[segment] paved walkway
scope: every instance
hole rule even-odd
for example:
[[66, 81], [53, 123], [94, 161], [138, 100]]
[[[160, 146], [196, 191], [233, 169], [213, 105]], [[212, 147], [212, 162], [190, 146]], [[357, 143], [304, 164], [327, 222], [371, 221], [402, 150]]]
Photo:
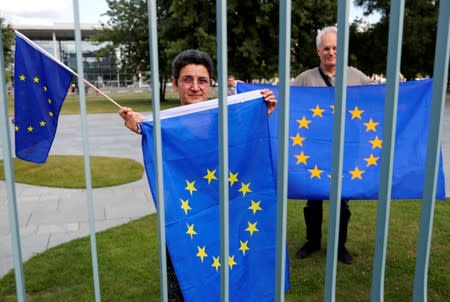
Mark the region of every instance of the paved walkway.
[[[21, 236], [22, 252], [24, 261], [47, 249], [73, 239], [89, 235], [88, 215], [86, 190], [78, 189], [60, 189], [20, 184], [16, 184], [16, 196]], [[130, 184], [100, 189], [93, 189], [93, 198], [96, 230], [100, 231], [155, 212], [153, 201], [149, 189], [146, 178]], [[121, 119], [117, 114], [97, 114], [88, 118], [89, 130], [89, 146], [91, 155], [98, 155], [124, 157], [143, 162], [140, 145], [140, 136], [135, 135], [125, 128]], [[52, 147], [51, 154], [83, 155], [80, 117], [76, 115], [60, 116], [58, 131]], [[6, 195], [6, 182], [0, 182], [0, 278], [13, 268], [13, 261]]]
[[[54, 246], [76, 238], [89, 235], [85, 190], [67, 189], [59, 189], [16, 184], [16, 191], [20, 225], [22, 249], [24, 261], [36, 254]], [[155, 210], [145, 177], [144, 178], [139, 181], [125, 185], [101, 189], [93, 189], [93, 195], [97, 230], [103, 230], [118, 225], [154, 212]], [[140, 146], [140, 136], [135, 135], [124, 127], [121, 119], [115, 114], [97, 114], [88, 118], [90, 142], [90, 154], [131, 158], [142, 163], [142, 156]], [[56, 154], [82, 154], [82, 139], [80, 135], [80, 116], [61, 116], [57, 133], [51, 153]], [[5, 183], [0, 181], [0, 277], [7, 273], [13, 266]], [[450, 195], [450, 105], [447, 101], [444, 117], [444, 125], [442, 133], [445, 173], [447, 177], [446, 186], [447, 197]]]

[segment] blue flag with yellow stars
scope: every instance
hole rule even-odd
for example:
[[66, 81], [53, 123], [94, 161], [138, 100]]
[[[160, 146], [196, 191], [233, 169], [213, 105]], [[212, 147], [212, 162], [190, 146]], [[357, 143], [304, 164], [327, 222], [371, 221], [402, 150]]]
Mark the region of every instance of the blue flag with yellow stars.
[[[276, 234], [276, 183], [271, 161], [267, 108], [259, 91], [229, 97], [229, 173], [228, 177], [229, 191], [229, 257], [225, 268], [220, 265], [220, 226], [218, 169], [219, 171], [218, 122], [217, 100], [213, 100], [162, 111], [161, 121], [167, 246], [185, 301], [220, 301], [220, 270], [228, 269], [230, 274], [229, 285], [230, 301], [274, 301]], [[145, 167], [152, 192], [156, 192], [154, 174], [153, 133], [152, 121], [142, 123], [143, 140], [142, 144]]]
[[69, 87], [73, 75], [68, 70], [51, 58], [40, 49], [31, 41], [20, 33], [16, 32], [15, 68], [14, 77], [14, 113], [15, 135], [15, 152], [17, 157], [24, 160], [38, 163], [42, 163], [46, 162], [56, 131], [60, 111]]
[[[290, 199], [328, 199], [330, 194], [332, 150], [332, 136], [334, 105], [334, 87], [290, 87], [290, 94], [288, 193]], [[342, 179], [342, 199], [378, 199], [380, 177], [381, 157], [383, 145], [384, 100], [386, 91], [385, 85], [348, 86], [347, 95], [344, 146], [344, 157]], [[423, 80], [400, 83], [399, 92], [392, 186], [392, 199], [422, 199], [423, 191], [431, 97], [432, 80]], [[445, 200], [445, 184], [441, 158], [439, 166], [436, 198]], [[276, 86], [243, 84], [239, 83], [237, 89], [239, 93], [256, 89], [269, 88], [278, 94]], [[277, 145], [277, 112], [270, 117], [272, 144]], [[273, 148], [275, 165], [277, 148]]]

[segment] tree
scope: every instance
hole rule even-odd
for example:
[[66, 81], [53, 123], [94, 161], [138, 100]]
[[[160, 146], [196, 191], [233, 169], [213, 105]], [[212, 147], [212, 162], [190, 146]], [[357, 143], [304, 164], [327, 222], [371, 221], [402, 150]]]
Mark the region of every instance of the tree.
[[187, 49], [198, 49], [209, 53], [215, 60], [215, 43], [216, 39], [215, 16], [215, 1], [207, 0], [202, 0], [192, 1], [188, 3], [182, 0], [176, 0], [165, 3], [158, 5], [158, 40], [160, 51], [160, 62], [160, 72], [164, 72], [167, 80], [171, 78], [171, 63], [174, 57], [180, 52]]
[[[110, 18], [105, 24], [102, 24], [102, 30], [94, 38], [94, 40], [108, 43], [99, 53], [100, 56], [111, 56], [111, 63], [130, 74], [134, 74], [138, 70], [144, 74], [149, 72], [150, 68], [149, 64], [148, 21], [147, 2], [143, 0], [106, 0], [109, 10], [104, 14]], [[165, 97], [166, 84], [170, 77], [170, 63], [173, 57], [173, 52], [169, 48], [170, 42], [178, 40], [168, 31], [167, 27], [173, 23], [172, 29], [179, 20], [170, 20], [170, 3], [167, 1], [159, 1], [157, 9], [158, 11], [158, 46], [159, 50], [158, 57], [159, 61], [160, 89], [160, 94], [163, 101]]]
[[[279, 0], [230, 0], [227, 7], [228, 55], [228, 70], [238, 78], [246, 80], [276, 77], [278, 72]], [[180, 51], [191, 48], [204, 50], [216, 61], [216, 5], [214, 0], [197, 0], [188, 3], [184, 0], [175, 0], [171, 1], [159, 1], [157, 6], [158, 24], [159, 71], [161, 78], [161, 96], [164, 96], [166, 82], [171, 77], [171, 61]], [[110, 19], [103, 26], [103, 31], [98, 34], [97, 40], [112, 43], [103, 51], [112, 52], [116, 49], [121, 49], [121, 62], [124, 69], [133, 72], [138, 65], [144, 72], [149, 70], [147, 11], [146, 0], [107, 0], [109, 10], [105, 13]], [[318, 61], [315, 42], [317, 30], [327, 25], [333, 25], [336, 21], [336, 0], [306, 0], [293, 2], [292, 11], [292, 74], [294, 75], [305, 69], [316, 66]]]
[[227, 21], [228, 19], [228, 58], [229, 72], [243, 80], [259, 79], [262, 78], [268, 79], [272, 78], [277, 74], [278, 60], [278, 22], [279, 18], [278, 1], [263, 1], [253, 0], [251, 1], [230, 1], [227, 8], [228, 12]]
[[308, 1], [293, 1], [292, 12], [292, 61], [291, 74], [294, 76], [305, 70], [316, 66], [319, 64], [319, 60], [316, 49], [316, 38], [318, 30], [326, 26], [332, 26], [336, 24], [337, 16], [337, 5], [335, 0], [310, 0]]
[[107, 0], [109, 9], [105, 14], [110, 18], [106, 24], [102, 24], [102, 30], [93, 38], [100, 42], [106, 42], [107, 44], [102, 50], [101, 55], [108, 55], [111, 59], [112, 63], [127, 73], [134, 73], [137, 66], [148, 63], [144, 59], [148, 57], [148, 40], [147, 31], [142, 30], [147, 27], [146, 1], [134, 0], [130, 1], [124, 0], [115, 1]]
[[[408, 0], [405, 4], [405, 8], [404, 27], [402, 49], [402, 59], [401, 70], [405, 77], [409, 79], [413, 79], [418, 75], [432, 75], [434, 58], [437, 27], [437, 20], [439, 0]], [[387, 35], [389, 28], [389, 16], [390, 2], [386, 0], [355, 0], [355, 4], [363, 8], [365, 15], [369, 15], [375, 12], [379, 13], [381, 17], [380, 21], [369, 28], [368, 32], [358, 33], [361, 43], [357, 53], [358, 62], [365, 66], [361, 67], [367, 72], [382, 73], [386, 72], [386, 59], [388, 38]]]
[[[3, 45], [4, 61], [7, 72], [8, 74], [10, 69], [9, 67], [12, 65], [13, 61], [12, 50], [12, 46], [14, 42], [14, 37], [15, 37], [13, 29], [9, 26], [10, 25], [5, 24], [4, 19], [0, 17], [0, 29], [2, 32], [3, 42], [2, 40]], [[9, 80], [10, 76], [7, 75], [6, 78], [7, 82]]]
[[350, 30], [349, 51], [350, 51], [349, 62], [349, 66], [355, 66], [369, 75], [374, 74], [384, 74], [386, 70], [387, 54], [387, 36], [386, 34], [389, 30], [386, 23], [382, 22], [378, 23], [377, 26], [371, 28], [367, 31], [359, 31], [360, 23], [357, 21], [351, 24]]
[[[279, 1], [252, 0], [254, 1], [230, 1], [228, 5], [228, 29], [229, 69], [241, 79], [266, 78], [272, 78], [278, 74], [279, 22]], [[315, 39], [318, 30], [322, 27], [335, 24], [336, 20], [336, 0], [307, 0], [303, 1], [293, 1], [291, 13], [292, 26], [291, 31], [291, 76], [296, 76], [299, 72], [317, 65], [318, 61]]]

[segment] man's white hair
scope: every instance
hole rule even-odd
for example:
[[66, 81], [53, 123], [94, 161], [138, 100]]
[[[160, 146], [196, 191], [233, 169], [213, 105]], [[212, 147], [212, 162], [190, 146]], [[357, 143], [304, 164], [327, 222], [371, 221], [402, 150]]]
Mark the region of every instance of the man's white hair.
[[318, 31], [316, 39], [316, 46], [318, 50], [322, 42], [322, 38], [324, 34], [331, 32], [335, 32], [337, 36], [337, 27], [335, 26], [327, 26], [329, 27], [325, 27]]

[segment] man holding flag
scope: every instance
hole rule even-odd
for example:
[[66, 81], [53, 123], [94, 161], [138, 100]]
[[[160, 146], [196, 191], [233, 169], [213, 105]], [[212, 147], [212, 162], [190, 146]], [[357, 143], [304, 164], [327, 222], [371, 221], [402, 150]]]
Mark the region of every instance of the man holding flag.
[[[336, 67], [337, 27], [326, 27], [319, 31], [316, 38], [317, 52], [320, 59], [320, 66], [307, 70], [296, 77], [292, 84], [296, 86], [312, 86], [319, 87], [328, 86], [330, 87], [335, 85]], [[320, 250], [321, 246], [321, 229], [323, 214], [323, 200], [308, 200], [304, 212], [304, 216], [306, 228], [307, 242], [297, 251], [296, 256], [302, 259], [310, 257], [312, 253]], [[352, 256], [347, 250], [345, 246], [348, 230], [348, 225], [351, 214], [348, 204], [348, 200], [341, 200], [340, 222], [338, 248], [338, 260], [346, 264], [351, 264], [353, 260]], [[347, 67], [347, 84], [351, 86], [369, 84], [373, 82], [364, 73], [353, 67]]]

